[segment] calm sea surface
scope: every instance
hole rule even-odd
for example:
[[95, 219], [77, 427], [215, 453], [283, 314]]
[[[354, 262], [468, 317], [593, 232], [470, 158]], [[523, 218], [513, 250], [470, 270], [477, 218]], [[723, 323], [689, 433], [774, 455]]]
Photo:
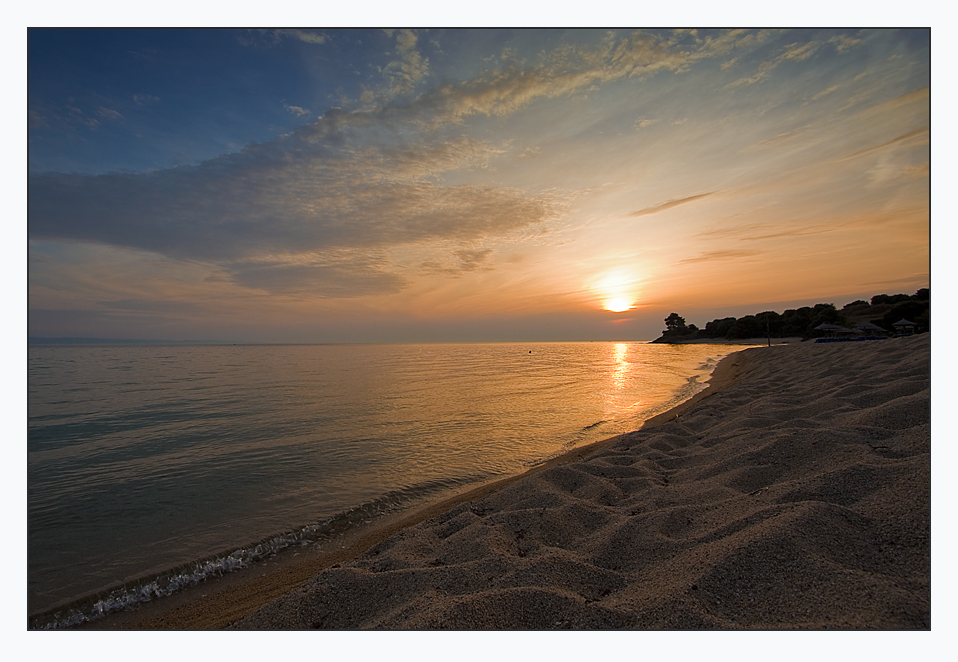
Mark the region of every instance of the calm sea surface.
[[210, 346], [31, 346], [28, 367], [28, 554], [29, 613], [36, 614], [100, 593], [98, 599], [60, 613], [59, 624], [78, 622], [137, 601], [167, 594], [211, 575], [240, 568], [285, 546], [306, 544], [471, 483], [520, 472], [539, 461], [577, 446], [638, 428], [643, 421], [700, 391], [717, 360], [734, 350], [728, 346], [593, 342], [494, 344]]

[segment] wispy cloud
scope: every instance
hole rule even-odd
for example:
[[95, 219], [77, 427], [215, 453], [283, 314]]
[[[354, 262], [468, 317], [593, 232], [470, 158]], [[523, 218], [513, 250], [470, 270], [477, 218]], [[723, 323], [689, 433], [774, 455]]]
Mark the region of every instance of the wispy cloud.
[[293, 38], [306, 43], [319, 44], [325, 44], [328, 38], [327, 35], [318, 32], [299, 29], [287, 29], [283, 30], [277, 30], [277, 32], [290, 38]]
[[853, 37], [846, 35], [837, 35], [829, 39], [829, 43], [835, 44], [836, 49], [838, 52], [842, 52], [862, 42], [860, 38]]
[[136, 312], [148, 314], [165, 315], [170, 313], [193, 312], [201, 309], [200, 303], [189, 301], [180, 301], [167, 299], [159, 300], [133, 299], [102, 301], [95, 302], [100, 306], [108, 310], [118, 310], [126, 312]]
[[299, 106], [284, 104], [284, 108], [289, 112], [297, 116], [305, 116], [310, 114], [312, 112], [305, 108]]
[[758, 147], [765, 148], [774, 146], [785, 141], [791, 140], [808, 132], [812, 127], [812, 125], [805, 125], [777, 135], [772, 138], [761, 141], [755, 144], [754, 147]]
[[829, 39], [825, 44], [817, 41], [809, 41], [803, 44], [793, 43], [783, 47], [775, 56], [760, 62], [757, 70], [753, 75], [740, 78], [728, 84], [727, 87], [732, 88], [751, 85], [760, 82], [769, 76], [778, 66], [787, 61], [800, 62], [806, 60], [819, 51], [826, 44], [833, 45], [836, 52], [842, 52], [858, 44], [861, 40], [845, 36], [837, 36]]
[[522, 67], [507, 62], [505, 67], [495, 69], [463, 83], [442, 85], [417, 100], [416, 108], [431, 108], [434, 122], [460, 122], [464, 117], [474, 114], [497, 116], [508, 115], [541, 98], [555, 98], [588, 89], [592, 86], [625, 78], [647, 78], [665, 70], [681, 74], [697, 61], [725, 55], [742, 41], [754, 36], [732, 31], [717, 37], [698, 38], [690, 44], [685, 42], [680, 35], [670, 38], [642, 32], [635, 32], [619, 40], [608, 38], [592, 48], [568, 45], [540, 55], [535, 63]]
[[834, 85], [816, 94], [812, 97], [812, 101], [817, 101], [826, 96], [834, 92], [839, 89], [839, 85]]
[[101, 106], [97, 108], [96, 113], [97, 117], [110, 121], [118, 121], [123, 119], [123, 115], [114, 109]]
[[902, 144], [927, 144], [929, 135], [929, 129], [925, 128], [916, 130], [900, 136], [876, 146], [861, 150], [855, 152], [842, 157], [836, 161], [845, 161], [854, 159], [871, 154], [877, 153]]
[[770, 239], [791, 238], [822, 234], [835, 231], [840, 228], [834, 225], [819, 225], [813, 226], [799, 225], [791, 227], [783, 224], [770, 225], [762, 224], [748, 224], [746, 225], [737, 225], [715, 228], [698, 233], [697, 237], [711, 238], [724, 237], [734, 237], [742, 241], [757, 241]]
[[366, 254], [358, 259], [354, 256], [339, 260], [324, 258], [316, 263], [304, 263], [300, 256], [295, 262], [273, 261], [228, 262], [224, 266], [230, 274], [233, 282], [243, 287], [277, 293], [307, 295], [320, 298], [349, 298], [374, 294], [393, 294], [402, 290], [407, 283], [403, 277], [383, 270], [381, 265]]
[[433, 275], [442, 275], [452, 277], [459, 277], [466, 273], [484, 269], [489, 270], [488, 259], [492, 253], [492, 249], [463, 249], [454, 252], [450, 259], [444, 262], [436, 260], [429, 260], [421, 264], [422, 273]]
[[697, 256], [691, 258], [687, 258], [679, 261], [680, 264], [705, 262], [712, 261], [736, 260], [752, 258], [762, 254], [764, 251], [735, 249], [726, 249], [704, 252]]
[[671, 200], [654, 206], [631, 212], [629, 216], [634, 217], [643, 216], [657, 213], [699, 200], [715, 194], [716, 192], [711, 192], [689, 196], [684, 198]]
[[329, 38], [327, 34], [318, 31], [301, 29], [256, 29], [240, 34], [237, 38], [240, 44], [246, 46], [263, 46], [268, 47], [289, 39], [306, 43], [321, 45], [326, 43]]

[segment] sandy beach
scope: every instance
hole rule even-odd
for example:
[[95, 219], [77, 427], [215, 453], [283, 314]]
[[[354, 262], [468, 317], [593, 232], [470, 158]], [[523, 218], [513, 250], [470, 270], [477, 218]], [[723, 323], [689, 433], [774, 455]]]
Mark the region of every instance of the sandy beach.
[[720, 362], [707, 389], [685, 404], [646, 423], [641, 430], [579, 449], [517, 477], [493, 483], [397, 518], [321, 554], [159, 606], [120, 615], [93, 628], [392, 629], [928, 629], [930, 621], [930, 333], [916, 337], [857, 343], [783, 345], [739, 351]]

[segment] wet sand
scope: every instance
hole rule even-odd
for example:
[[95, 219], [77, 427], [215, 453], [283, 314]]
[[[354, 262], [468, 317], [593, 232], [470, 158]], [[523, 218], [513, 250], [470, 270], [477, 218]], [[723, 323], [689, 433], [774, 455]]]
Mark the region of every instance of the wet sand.
[[793, 629], [930, 629], [930, 333], [917, 337], [857, 343], [783, 345], [739, 351], [719, 363], [706, 391], [634, 432], [581, 448], [519, 476], [492, 483], [389, 520], [326, 549], [243, 577], [198, 589], [174, 602], [152, 605], [93, 624], [93, 629], [119, 628], [362, 629]]

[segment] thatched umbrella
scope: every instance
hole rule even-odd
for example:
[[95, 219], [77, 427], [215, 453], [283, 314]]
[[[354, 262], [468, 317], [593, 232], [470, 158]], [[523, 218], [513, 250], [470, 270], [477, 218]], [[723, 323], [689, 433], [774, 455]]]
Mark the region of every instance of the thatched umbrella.
[[827, 332], [831, 334], [842, 333], [853, 333], [853, 331], [851, 330], [836, 324], [826, 323], [822, 323], [813, 329]]
[[916, 327], [916, 323], [910, 321], [903, 318], [897, 322], [892, 325], [898, 333], [913, 333]]
[[870, 322], [862, 322], [855, 326], [855, 331], [860, 331], [864, 333], [868, 333], [877, 332], [883, 334], [888, 333], [885, 329]]

